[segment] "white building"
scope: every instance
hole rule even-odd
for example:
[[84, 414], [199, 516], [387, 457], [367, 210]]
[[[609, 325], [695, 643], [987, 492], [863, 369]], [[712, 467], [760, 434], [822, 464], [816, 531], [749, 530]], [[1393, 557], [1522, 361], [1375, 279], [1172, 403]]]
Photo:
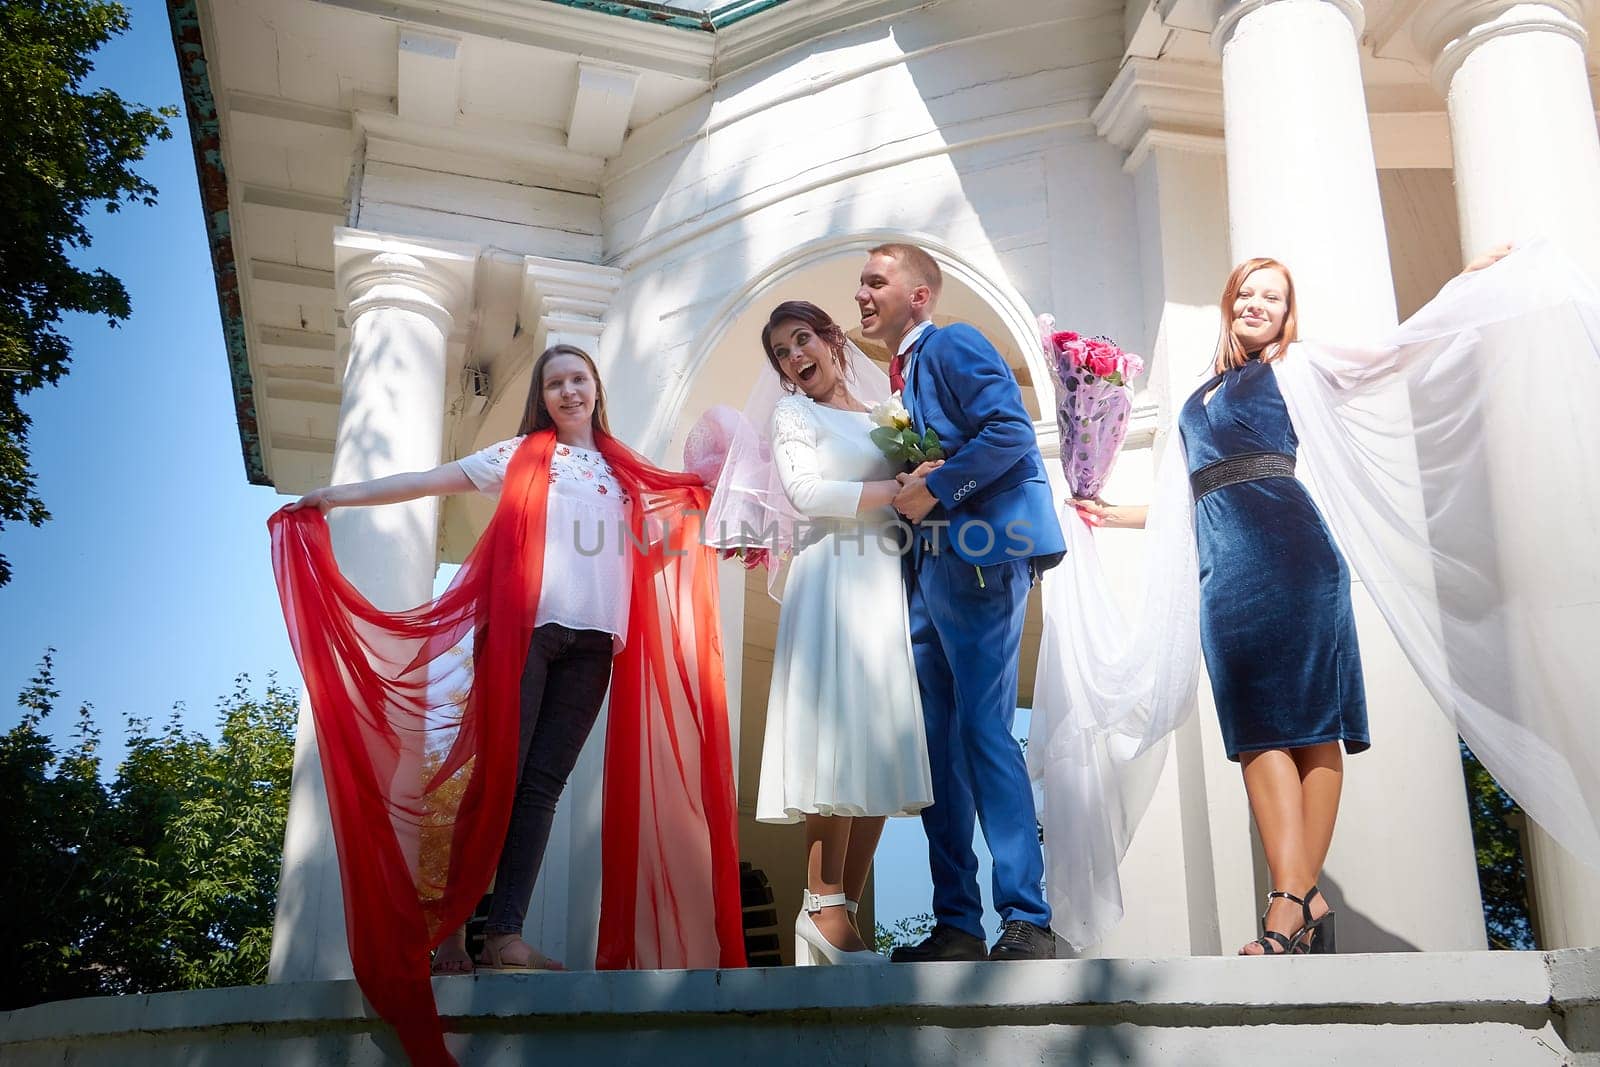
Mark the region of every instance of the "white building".
[[[942, 315], [974, 322], [1009, 356], [1053, 455], [1053, 397], [1033, 340], [1036, 313], [1151, 355], [1134, 434], [1108, 497], [1142, 498], [1158, 427], [1213, 351], [1217, 294], [1232, 263], [1249, 255], [1279, 256], [1297, 272], [1304, 336], [1330, 338], [1381, 330], [1420, 305], [1470, 256], [1499, 241], [1549, 233], [1600, 276], [1600, 154], [1592, 79], [1597, 4], [1584, 0], [753, 0], [716, 5], [589, 0], [174, 0], [174, 31], [191, 110], [249, 477], [284, 492], [427, 467], [513, 434], [536, 353], [560, 339], [596, 352], [619, 435], [665, 465], [677, 465], [686, 429], [712, 403], [739, 403], [766, 366], [756, 333], [779, 299], [811, 298], [847, 324], [863, 249], [890, 237], [923, 243], [948, 271]], [[1350, 762], [1344, 807], [1323, 886], [1340, 910], [1346, 950], [1472, 950], [1485, 942], [1456, 742], [1359, 587], [1356, 595], [1375, 746]], [[1096, 952], [1110, 956], [1220, 955], [1252, 937], [1265, 880], [1236, 766], [1226, 761], [1207, 697], [1172, 749], [1162, 789], [1123, 869], [1129, 918]], [[338, 883], [309, 716], [303, 713], [272, 974], [278, 980], [348, 976]], [[405, 608], [429, 597], [437, 564], [461, 559], [488, 518], [481, 500], [335, 512], [334, 536], [344, 570], [380, 607]], [[776, 606], [731, 563], [723, 574], [730, 703], [739, 713], [741, 848], [778, 886], [781, 915], [799, 898], [799, 831], [756, 826], [751, 817]], [[571, 783], [530, 920], [529, 940], [574, 961], [593, 953], [600, 756], [592, 743]], [[1531, 848], [1545, 946], [1600, 944], [1600, 881], [1536, 833]], [[1105, 539], [1131, 578], [1140, 534]]]

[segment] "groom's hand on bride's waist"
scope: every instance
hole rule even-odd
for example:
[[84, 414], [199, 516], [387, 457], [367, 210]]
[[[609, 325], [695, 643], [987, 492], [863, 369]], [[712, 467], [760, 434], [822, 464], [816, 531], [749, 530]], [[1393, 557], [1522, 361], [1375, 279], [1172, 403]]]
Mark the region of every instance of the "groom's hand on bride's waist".
[[937, 464], [925, 463], [910, 474], [898, 474], [896, 478], [901, 487], [893, 501], [894, 509], [914, 524], [922, 521], [939, 502], [926, 486], [926, 471], [934, 468]]

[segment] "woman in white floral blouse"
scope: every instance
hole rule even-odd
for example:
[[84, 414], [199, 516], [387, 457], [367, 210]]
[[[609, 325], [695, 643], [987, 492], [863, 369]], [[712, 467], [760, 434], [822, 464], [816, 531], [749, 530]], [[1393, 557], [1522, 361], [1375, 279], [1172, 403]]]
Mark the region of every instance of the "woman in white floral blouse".
[[[558, 798], [595, 722], [610, 681], [613, 655], [627, 636], [631, 553], [622, 550], [628, 496], [597, 447], [596, 432], [609, 435], [603, 389], [593, 359], [575, 346], [557, 344], [536, 360], [527, 406], [517, 436], [431, 470], [317, 489], [288, 508], [367, 506], [473, 491], [498, 496], [511, 458], [527, 434], [554, 427], [557, 442], [551, 462], [543, 573], [534, 632], [522, 674], [519, 778], [485, 932], [485, 946], [475, 965], [486, 970], [561, 970], [563, 966], [524, 942], [520, 934], [546, 847]], [[464, 928], [445, 938], [434, 955], [436, 974], [471, 973]]]

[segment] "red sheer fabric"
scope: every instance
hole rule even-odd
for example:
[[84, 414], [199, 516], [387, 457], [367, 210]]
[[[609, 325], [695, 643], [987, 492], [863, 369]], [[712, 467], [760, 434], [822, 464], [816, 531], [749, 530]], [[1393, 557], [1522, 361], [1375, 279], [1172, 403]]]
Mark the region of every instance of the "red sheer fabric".
[[[429, 984], [428, 952], [469, 917], [495, 873], [515, 786], [520, 677], [539, 602], [553, 431], [529, 435], [512, 457], [496, 514], [448, 589], [433, 603], [395, 614], [377, 610], [339, 573], [325, 521], [315, 509], [276, 513], [269, 519], [275, 572], [288, 629], [314, 714], [340, 867], [349, 944], [356, 977], [373, 1008], [394, 1026], [414, 1063], [451, 1063]], [[743, 966], [744, 962], [733, 777], [720, 642], [715, 551], [700, 544], [700, 524], [709, 494], [695, 477], [658, 469], [611, 437], [599, 436], [598, 447], [631, 497], [632, 603], [626, 645], [614, 662], [606, 743], [598, 968]]]

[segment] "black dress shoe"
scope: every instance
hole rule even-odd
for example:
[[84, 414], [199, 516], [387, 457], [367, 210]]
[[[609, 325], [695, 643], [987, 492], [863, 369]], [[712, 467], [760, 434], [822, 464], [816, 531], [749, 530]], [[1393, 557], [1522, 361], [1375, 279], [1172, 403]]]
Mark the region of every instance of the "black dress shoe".
[[983, 940], [952, 926], [940, 924], [935, 926], [928, 936], [919, 944], [898, 947], [893, 950], [891, 957], [892, 962], [982, 961], [987, 958]]
[[1003, 923], [1001, 935], [986, 957], [991, 961], [1002, 961], [1056, 958], [1056, 938], [1052, 930], [1024, 920], [1013, 920]]

